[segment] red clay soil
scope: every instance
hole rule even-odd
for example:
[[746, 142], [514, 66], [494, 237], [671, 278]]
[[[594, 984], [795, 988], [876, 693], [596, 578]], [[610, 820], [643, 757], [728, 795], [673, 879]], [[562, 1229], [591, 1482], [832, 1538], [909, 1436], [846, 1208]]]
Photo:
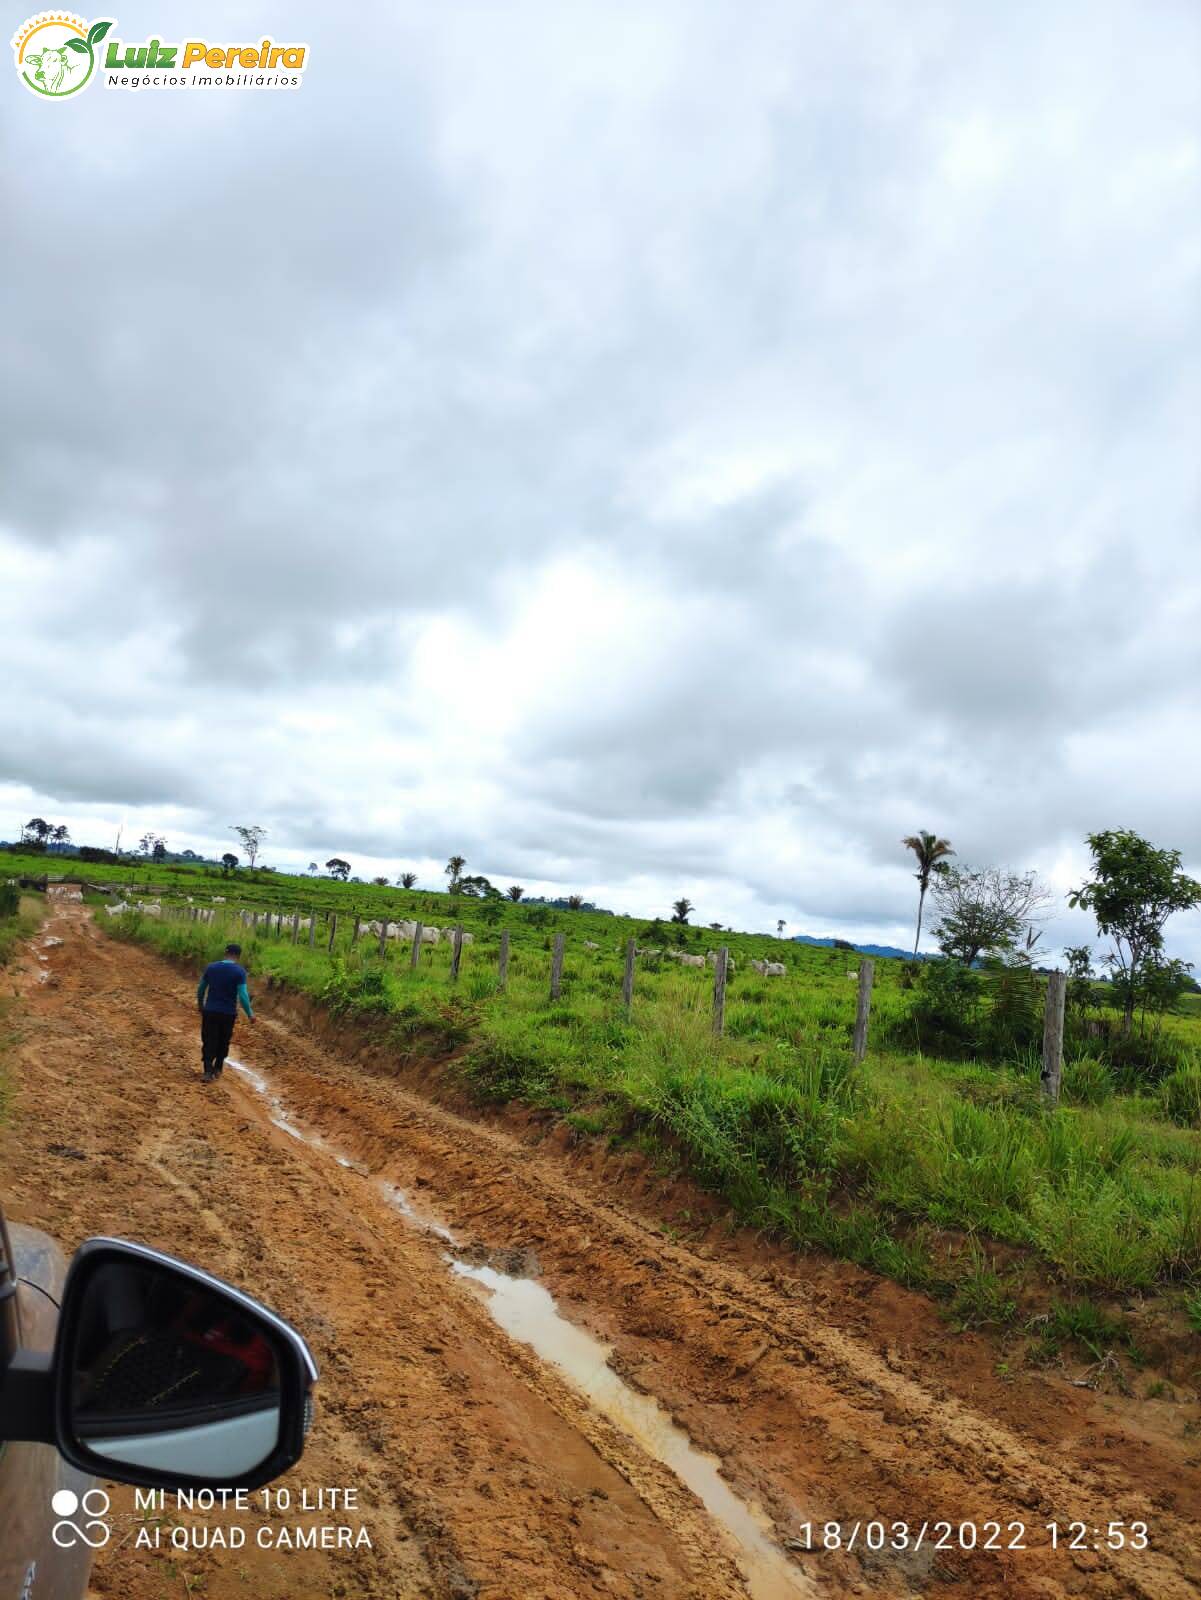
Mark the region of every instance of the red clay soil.
[[[93, 1593], [107, 1597], [479, 1596], [483, 1600], [607, 1596], [710, 1600], [790, 1594], [916, 1596], [1128, 1596], [1170, 1600], [1201, 1594], [1201, 1450], [1197, 1406], [1076, 1388], [1066, 1372], [1000, 1373], [994, 1344], [950, 1331], [927, 1301], [856, 1269], [771, 1248], [729, 1229], [710, 1204], [655, 1176], [639, 1159], [569, 1144], [531, 1119], [485, 1120], [440, 1102], [382, 1050], [348, 1038], [295, 998], [261, 994], [257, 1026], [239, 1023], [234, 1055], [264, 1077], [294, 1124], [325, 1141], [306, 1145], [271, 1122], [271, 1104], [242, 1076], [202, 1086], [191, 983], [150, 951], [110, 941], [79, 906], [61, 905], [4, 984], [18, 996], [12, 1114], [0, 1148], [3, 1199], [11, 1217], [48, 1229], [69, 1249], [91, 1233], [131, 1236], [196, 1261], [266, 1300], [307, 1334], [322, 1372], [319, 1410], [305, 1458], [280, 1485], [313, 1498], [320, 1487], [356, 1490], [356, 1510], [151, 1514], [136, 1511], [131, 1490], [114, 1489], [116, 1535], [94, 1565]], [[796, 1583], [744, 1582], [742, 1552], [689, 1489], [633, 1435], [605, 1419], [556, 1369], [498, 1328], [479, 1289], [450, 1274], [447, 1253], [540, 1278], [565, 1316], [612, 1346], [612, 1368], [660, 1402], [742, 1499], [762, 1508]], [[370, 1549], [278, 1549], [279, 1536], [328, 1523], [366, 1529]], [[385, 1179], [454, 1231], [457, 1247], [410, 1224], [387, 1202]], [[241, 1525], [249, 1537], [241, 1549], [171, 1549], [171, 1522], [197, 1537]], [[854, 1549], [804, 1551], [806, 1524], [839, 1523]], [[1148, 1548], [1105, 1548], [1110, 1523], [1148, 1525]], [[885, 1525], [884, 1549], [865, 1548], [871, 1521]], [[157, 1525], [160, 1549], [142, 1546]]]

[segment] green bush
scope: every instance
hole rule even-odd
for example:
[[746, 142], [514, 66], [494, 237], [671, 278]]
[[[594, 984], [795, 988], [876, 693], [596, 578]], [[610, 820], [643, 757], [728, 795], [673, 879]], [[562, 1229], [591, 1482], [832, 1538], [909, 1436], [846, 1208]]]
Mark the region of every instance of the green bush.
[[16, 917], [19, 913], [20, 899], [19, 891], [16, 885], [5, 883], [0, 883], [0, 918]]
[[943, 1041], [970, 1046], [975, 1040], [982, 988], [981, 978], [973, 970], [954, 960], [944, 959], [924, 962], [912, 1013], [924, 1045], [930, 1046]]
[[1062, 1097], [1068, 1104], [1098, 1106], [1103, 1104], [1110, 1099], [1114, 1091], [1113, 1077], [1106, 1063], [1095, 1057], [1080, 1057], [1064, 1066], [1061, 1087]]
[[1201, 1071], [1193, 1069], [1179, 1069], [1165, 1078], [1160, 1085], [1160, 1098], [1165, 1114], [1170, 1120], [1183, 1127], [1201, 1128]]
[[1139, 1089], [1148, 1083], [1157, 1083], [1179, 1070], [1197, 1069], [1197, 1055], [1186, 1042], [1173, 1033], [1161, 1030], [1143, 1032], [1136, 1028], [1129, 1036], [1115, 1035], [1107, 1046], [1107, 1054], [1119, 1088], [1130, 1091]]

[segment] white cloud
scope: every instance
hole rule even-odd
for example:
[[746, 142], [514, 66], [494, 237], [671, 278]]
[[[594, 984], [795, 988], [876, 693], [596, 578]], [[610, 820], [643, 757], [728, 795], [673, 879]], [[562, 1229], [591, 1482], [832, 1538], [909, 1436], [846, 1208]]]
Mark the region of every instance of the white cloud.
[[[522, 4], [368, 12], [393, 43], [390, 77], [366, 81], [345, 55], [341, 19], [317, 8], [289, 18], [313, 45], [301, 94], [217, 99], [93, 94], [68, 108], [9, 98], [0, 502], [0, 799], [16, 824], [41, 810], [106, 843], [117, 824], [222, 849], [233, 819], [263, 821], [279, 863], [349, 855], [364, 875], [416, 863], [428, 881], [456, 848], [488, 874], [650, 913], [687, 892], [702, 919], [902, 939], [913, 906], [901, 834], [936, 826], [969, 858], [1043, 867], [1062, 889], [1081, 877], [1088, 829], [1127, 824], [1180, 849], [1199, 872], [1197, 491], [1201, 22], [1190, 8], [1097, 5], [768, 7], [752, 27], [736, 5]], [[48, 359], [46, 328], [62, 329], [70, 362]], [[1177, 939], [1201, 961], [1196, 920]], [[45, 207], [71, 173], [70, 204]]]

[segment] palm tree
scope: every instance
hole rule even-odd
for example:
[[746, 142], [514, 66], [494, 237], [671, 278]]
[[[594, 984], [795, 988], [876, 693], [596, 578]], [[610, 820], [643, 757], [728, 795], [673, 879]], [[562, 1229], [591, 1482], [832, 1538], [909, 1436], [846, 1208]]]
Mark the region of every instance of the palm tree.
[[686, 924], [690, 913], [694, 910], [693, 903], [685, 897], [682, 897], [673, 904], [672, 908], [673, 912], [672, 921], [679, 924]]
[[507, 891], [508, 899], [513, 902], [519, 902], [522, 898], [525, 892], [523, 887], [518, 885], [510, 885]]
[[461, 876], [467, 861], [462, 856], [457, 854], [450, 857], [444, 870], [449, 882], [449, 892], [454, 893], [458, 892]]
[[417, 875], [413, 872], [409, 871], [401, 874], [398, 880], [398, 885], [407, 890], [411, 889], [416, 885], [417, 879]]
[[777, 937], [782, 938], [784, 929], [786, 925], [785, 919], [781, 918], [777, 920]]
[[926, 830], [920, 830], [918, 834], [906, 837], [901, 841], [904, 846], [913, 851], [918, 863], [918, 871], [914, 874], [919, 884], [919, 904], [914, 949], [913, 955], [916, 960], [920, 939], [924, 901], [929, 885], [931, 876], [934, 872], [946, 870], [945, 858], [955, 853], [949, 841], [941, 838]]

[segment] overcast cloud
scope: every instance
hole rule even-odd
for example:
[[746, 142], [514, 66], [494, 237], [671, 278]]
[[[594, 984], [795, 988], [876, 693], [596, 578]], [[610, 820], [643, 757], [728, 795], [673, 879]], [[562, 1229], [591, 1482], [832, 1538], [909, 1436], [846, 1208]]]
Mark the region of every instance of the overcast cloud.
[[[1061, 891], [1084, 876], [1086, 831], [1130, 825], [1201, 867], [1201, 565], [1197, 443], [1201, 436], [1201, 14], [1190, 0], [1016, 4], [465, 3], [449, 7], [121, 7], [120, 37], [305, 38], [312, 60], [298, 93], [87, 92], [59, 105], [4, 88], [4, 388], [0, 403], [0, 837], [37, 812], [100, 844], [156, 827], [175, 848], [228, 849], [232, 822], [261, 822], [278, 866], [346, 855], [364, 877], [413, 865], [431, 883], [452, 850], [498, 881], [650, 914], [685, 892], [704, 921], [904, 941], [916, 896], [900, 837], [925, 826], [951, 838], [963, 860], [1041, 869]], [[1170, 947], [1201, 964], [1201, 917], [1174, 923]], [[1088, 934], [1087, 922], [1061, 917], [1052, 944]]]

